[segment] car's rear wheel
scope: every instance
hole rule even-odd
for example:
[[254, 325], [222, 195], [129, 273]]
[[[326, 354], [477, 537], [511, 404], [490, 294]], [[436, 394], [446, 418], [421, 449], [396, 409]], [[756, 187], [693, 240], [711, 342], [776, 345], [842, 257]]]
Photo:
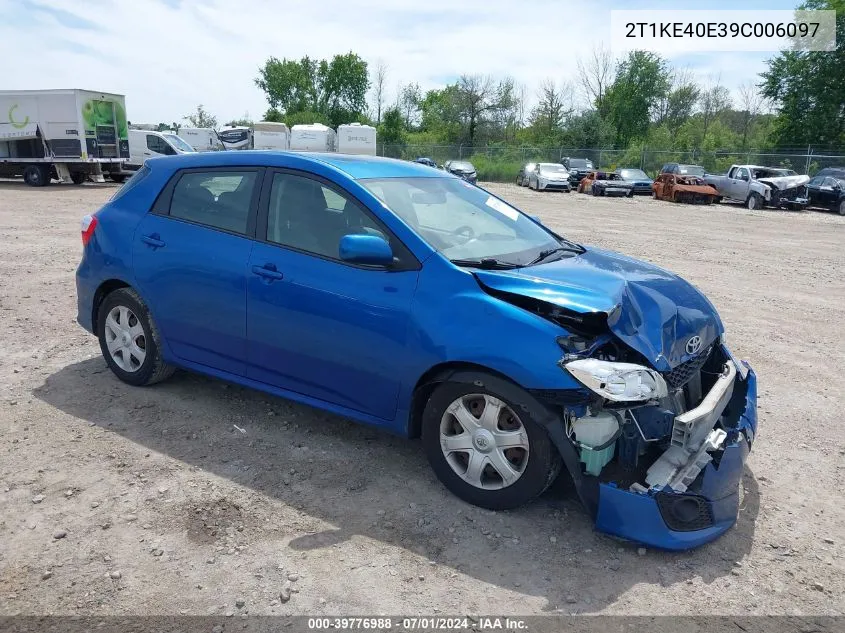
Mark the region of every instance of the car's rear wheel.
[[511, 509], [527, 503], [544, 492], [557, 476], [561, 466], [560, 456], [543, 428], [524, 410], [514, 405], [501, 396], [475, 384], [446, 382], [437, 387], [428, 401], [423, 416], [422, 440], [429, 461], [436, 475], [449, 490], [468, 503], [495, 510]]
[[843, 216], [845, 216], [845, 200], [841, 201], [838, 208], [838, 213]]
[[108, 365], [115, 375], [123, 381], [136, 386], [150, 385], [164, 380], [173, 374], [175, 368], [162, 360], [161, 351], [161, 338], [146, 305], [137, 293], [129, 288], [121, 288], [109, 294], [100, 305], [97, 318], [98, 336], [102, 353]]

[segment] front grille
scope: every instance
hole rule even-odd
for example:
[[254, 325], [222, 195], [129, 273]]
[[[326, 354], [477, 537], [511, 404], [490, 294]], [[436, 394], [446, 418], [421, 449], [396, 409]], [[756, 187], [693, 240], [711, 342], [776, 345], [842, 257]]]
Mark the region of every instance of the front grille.
[[711, 505], [709, 501], [703, 497], [696, 495], [681, 495], [670, 493], [660, 492], [654, 496], [661, 515], [668, 528], [673, 531], [686, 532], [704, 529], [712, 526], [714, 522]]
[[668, 386], [673, 391], [682, 387], [700, 370], [707, 361], [713, 350], [713, 346], [711, 345], [697, 356], [685, 362], [668, 372], [663, 373], [662, 375]]

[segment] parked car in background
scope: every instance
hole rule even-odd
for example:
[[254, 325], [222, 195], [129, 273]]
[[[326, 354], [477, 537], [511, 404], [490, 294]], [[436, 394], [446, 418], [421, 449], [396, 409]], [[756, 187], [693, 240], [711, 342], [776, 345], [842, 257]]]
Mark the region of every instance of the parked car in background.
[[744, 203], [751, 210], [761, 209], [767, 206], [775, 207], [804, 208], [808, 204], [806, 184], [810, 181], [809, 176], [796, 174], [793, 170], [782, 168], [775, 168], [752, 165], [733, 165], [724, 176], [706, 175], [703, 180], [716, 188], [721, 199], [730, 199]]
[[826, 173], [832, 175], [817, 175], [807, 183], [808, 198], [810, 207], [819, 208], [837, 211], [841, 215], [845, 215], [845, 170], [837, 171], [831, 170]]
[[706, 172], [705, 168], [701, 166], [689, 164], [667, 163], [661, 168], [660, 173], [664, 173], [681, 175], [685, 175], [701, 177], [705, 176]]
[[425, 165], [430, 167], [437, 168], [436, 162], [430, 158], [426, 157], [418, 157], [414, 162]]
[[577, 187], [580, 182], [588, 173], [594, 169], [593, 161], [585, 158], [565, 157], [559, 162], [566, 168], [570, 175], [570, 184], [573, 188]]
[[662, 173], [653, 181], [652, 189], [654, 198], [662, 200], [695, 204], [712, 204], [719, 195], [716, 189], [697, 176], [685, 175], [680, 175], [673, 173]]
[[616, 172], [594, 171], [589, 173], [583, 178], [579, 184], [578, 189], [579, 193], [587, 193], [597, 196], [622, 196], [633, 197], [633, 187], [632, 183], [624, 181], [620, 175]]
[[530, 173], [536, 168], [537, 163], [533, 162], [529, 162], [524, 164], [520, 169], [517, 175], [516, 180], [516, 184], [519, 186], [528, 186], [529, 182], [528, 178]]
[[822, 169], [815, 174], [815, 177], [822, 176], [833, 176], [840, 179], [845, 177], [845, 167], [828, 167]]
[[82, 257], [76, 273], [79, 324], [98, 337], [102, 355], [116, 378], [139, 387], [166, 380], [178, 367], [260, 390], [420, 440], [433, 471], [447, 489], [468, 503], [494, 510], [517, 508], [543, 494], [564, 467], [599, 530], [669, 550], [689, 549], [719, 537], [736, 522], [745, 461], [757, 435], [756, 376], [748, 364], [737, 360], [726, 346], [724, 325], [711, 302], [691, 284], [662, 268], [606, 250], [574, 244], [489, 192], [432, 169], [406, 161], [324, 153], [318, 157], [290, 152], [241, 151], [197, 153], [151, 160], [99, 210], [81, 221]]
[[449, 160], [444, 165], [445, 170], [473, 184], [477, 183], [477, 172], [474, 166], [470, 162], [461, 160]]
[[652, 185], [653, 181], [643, 170], [636, 168], [621, 168], [616, 171], [625, 182], [631, 183], [632, 187], [632, 192], [635, 194], [652, 195]]
[[537, 163], [534, 168], [528, 175], [529, 180], [528, 186], [536, 191], [543, 191], [550, 190], [563, 191], [569, 193], [571, 189], [571, 185], [569, 179], [569, 172], [561, 165], [557, 163]]

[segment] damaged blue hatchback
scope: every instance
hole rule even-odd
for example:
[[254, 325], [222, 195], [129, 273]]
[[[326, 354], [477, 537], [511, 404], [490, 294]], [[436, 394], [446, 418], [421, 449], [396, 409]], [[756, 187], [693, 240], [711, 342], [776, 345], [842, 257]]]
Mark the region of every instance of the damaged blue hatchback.
[[139, 386], [162, 381], [179, 367], [238, 383], [421, 439], [431, 466], [445, 486], [464, 501], [491, 509], [513, 509], [539, 496], [565, 468], [598, 530], [665, 549], [688, 549], [716, 538], [735, 523], [739, 506], [738, 486], [757, 427], [755, 375], [747, 363], [736, 360], [726, 346], [723, 324], [711, 303], [693, 285], [656, 266], [565, 239], [493, 194], [444, 172], [397, 160], [338, 155], [241, 151], [151, 159], [103, 208], [82, 220], [83, 257], [77, 271], [78, 323], [97, 336], [107, 364], [122, 381]]

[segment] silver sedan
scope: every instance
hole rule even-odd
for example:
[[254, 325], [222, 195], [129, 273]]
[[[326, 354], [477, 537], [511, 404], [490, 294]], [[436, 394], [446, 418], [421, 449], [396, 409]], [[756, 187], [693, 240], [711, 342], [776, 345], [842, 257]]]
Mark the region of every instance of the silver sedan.
[[528, 176], [528, 186], [536, 191], [556, 190], [561, 191], [570, 192], [571, 188], [569, 180], [569, 174], [565, 167], [557, 163], [538, 163]]

